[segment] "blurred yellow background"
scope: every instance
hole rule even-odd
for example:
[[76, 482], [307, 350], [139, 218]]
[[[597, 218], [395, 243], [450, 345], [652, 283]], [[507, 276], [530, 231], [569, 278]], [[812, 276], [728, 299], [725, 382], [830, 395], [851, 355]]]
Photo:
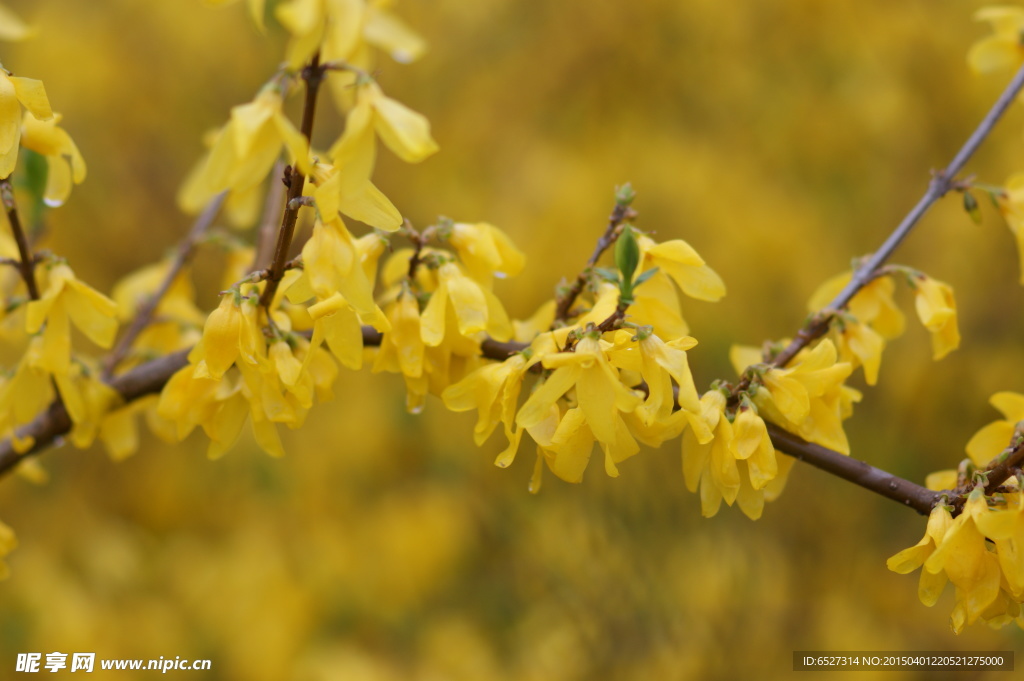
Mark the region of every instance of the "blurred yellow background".
[[[884, 559], [919, 539], [925, 520], [887, 501], [799, 464], [783, 497], [754, 524], [732, 508], [707, 521], [682, 483], [678, 442], [629, 460], [614, 481], [593, 466], [580, 487], [547, 476], [539, 496], [525, 491], [534, 460], [527, 446], [508, 472], [491, 465], [498, 447], [471, 444], [473, 416], [448, 414], [433, 397], [421, 417], [406, 415], [400, 378], [343, 371], [336, 402], [316, 408], [303, 431], [283, 433], [289, 457], [272, 461], [246, 439], [224, 460], [208, 462], [199, 438], [171, 447], [149, 437], [137, 456], [115, 465], [99, 450], [60, 449], [40, 457], [52, 480], [42, 487], [17, 478], [0, 481], [0, 517], [19, 534], [10, 579], [0, 584], [0, 676], [11, 676], [17, 652], [96, 652], [99, 658], [209, 658], [214, 670], [183, 676], [238, 681], [398, 680], [767, 679], [791, 677], [793, 650], [1015, 650], [1024, 665], [1024, 634], [1014, 627], [996, 632], [978, 624], [957, 638], [949, 631], [950, 592], [931, 610], [917, 602], [916, 579], [887, 572]], [[698, 385], [729, 377], [728, 346], [791, 335], [803, 321], [808, 297], [819, 283], [878, 245], [925, 188], [931, 169], [945, 165], [1010, 77], [972, 77], [965, 64], [966, 49], [988, 29], [969, 20], [979, 2], [694, 0], [515, 2], [511, 0], [400, 0], [396, 11], [429, 40], [429, 54], [411, 67], [380, 59], [379, 79], [386, 92], [427, 115], [443, 151], [419, 166], [406, 166], [382, 153], [376, 182], [414, 224], [425, 225], [441, 214], [465, 221], [487, 220], [505, 229], [528, 255], [528, 271], [498, 288], [513, 315], [525, 317], [582, 266], [611, 209], [614, 185], [632, 181], [642, 229], [689, 241], [725, 279], [730, 293], [719, 305], [692, 303], [684, 310], [701, 345], [690, 354]], [[212, 10], [198, 0], [5, 0], [41, 31], [30, 43], [2, 46], [2, 63], [18, 75], [40, 78], [89, 164], [89, 178], [51, 218], [48, 246], [69, 258], [78, 275], [108, 293], [119, 278], [171, 249], [190, 224], [173, 204], [178, 185], [201, 152], [202, 134], [225, 120], [230, 106], [249, 100], [276, 67], [284, 41], [279, 29], [260, 36], [239, 5]], [[932, 470], [956, 466], [969, 435], [997, 415], [985, 403], [996, 390], [1024, 390], [1022, 295], [1012, 236], [983, 199], [984, 225], [971, 224], [954, 195], [937, 207], [894, 259], [954, 285], [961, 313], [962, 349], [935, 365], [926, 332], [915, 324], [885, 354], [878, 388], [868, 390], [848, 428], [854, 456], [919, 482]], [[1017, 106], [968, 169], [994, 185], [1024, 166], [1024, 117]], [[216, 300], [218, 255], [198, 259], [202, 303]], [[338, 115], [324, 99], [317, 141], [324, 146], [337, 134]], [[906, 672], [855, 678], [939, 678]]]

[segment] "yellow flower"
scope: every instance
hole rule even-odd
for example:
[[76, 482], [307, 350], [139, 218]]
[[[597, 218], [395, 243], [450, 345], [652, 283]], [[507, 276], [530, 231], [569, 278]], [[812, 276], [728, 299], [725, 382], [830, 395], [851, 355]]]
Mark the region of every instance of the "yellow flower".
[[225, 190], [244, 192], [259, 184], [265, 179], [284, 148], [288, 150], [291, 159], [305, 175], [311, 172], [308, 142], [282, 111], [283, 99], [280, 90], [274, 84], [265, 87], [252, 102], [234, 107], [229, 121], [217, 134], [212, 148], [200, 163], [193, 169], [179, 193], [178, 200], [184, 210], [194, 213], [203, 209], [213, 197]]
[[391, 202], [369, 179], [354, 171], [354, 166], [343, 163], [336, 166], [316, 165], [313, 175], [317, 188], [314, 192], [317, 207], [324, 218], [329, 219], [341, 213], [379, 229], [393, 232], [403, 224], [402, 216]]
[[1009, 228], [1014, 236], [1017, 248], [1021, 272], [1019, 281], [1024, 286], [1024, 173], [1016, 173], [1007, 179], [1004, 189], [1004, 195], [999, 198], [999, 208]]
[[1005, 506], [989, 509], [987, 513], [978, 514], [975, 518], [975, 522], [980, 532], [994, 543], [1001, 570], [1011, 596], [1019, 602], [1024, 601], [1024, 493], [1019, 490], [1003, 494]]
[[622, 383], [616, 370], [608, 361], [602, 341], [586, 336], [578, 342], [573, 352], [547, 354], [543, 358], [543, 367], [555, 370], [533, 393], [519, 411], [515, 421], [520, 427], [527, 428], [538, 425], [548, 417], [552, 406], [570, 391], [574, 391], [576, 403], [580, 410], [580, 425], [585, 424], [604, 451], [606, 472], [613, 477], [618, 475], [616, 464], [638, 452], [639, 447], [623, 421], [622, 414], [633, 411], [642, 404], [642, 399]]
[[117, 330], [116, 303], [94, 289], [76, 279], [72, 270], [66, 264], [58, 264], [49, 271], [48, 284], [39, 300], [31, 301], [26, 308], [26, 331], [31, 334], [43, 330], [43, 347], [38, 366], [56, 374], [66, 373], [69, 369], [71, 353], [71, 341], [70, 328], [72, 324], [103, 349], [111, 347]]
[[1016, 434], [1016, 430], [1020, 422], [1024, 421], [1024, 395], [1012, 392], [1001, 392], [993, 395], [990, 399], [990, 404], [1003, 414], [1007, 419], [993, 422], [985, 426], [974, 434], [966, 446], [966, 451], [976, 465], [984, 468], [1005, 449], [1011, 445]]
[[425, 51], [424, 41], [388, 10], [390, 0], [292, 0], [278, 6], [276, 13], [278, 20], [293, 37], [286, 52], [289, 67], [297, 70], [319, 50], [324, 61], [338, 60], [361, 63], [367, 61], [364, 55], [366, 42], [388, 52], [395, 60], [403, 63], [415, 60]]
[[774, 447], [769, 436], [764, 420], [759, 416], [754, 405], [744, 398], [734, 421], [733, 428], [735, 437], [733, 447], [737, 458], [747, 463], [747, 478], [753, 490], [761, 490], [778, 475], [778, 465]]
[[[264, 17], [266, 0], [245, 0], [251, 17], [261, 31], [265, 30]], [[217, 6], [232, 4], [238, 0], [203, 0], [207, 4]]]
[[19, 41], [32, 36], [36, 32], [27, 25], [9, 9], [5, 5], [0, 5], [0, 40]]
[[339, 217], [326, 222], [316, 221], [312, 235], [303, 247], [302, 251], [305, 276], [319, 300], [327, 300], [338, 292], [355, 309], [363, 320], [381, 331], [386, 330], [387, 320], [373, 298], [373, 285], [361, 263], [361, 257], [356, 241]]
[[31, 421], [51, 403], [54, 396], [53, 381], [50, 373], [41, 368], [43, 355], [45, 350], [43, 337], [37, 336], [30, 339], [28, 347], [11, 378], [0, 382], [0, 428], [3, 432], [3, 436], [11, 438], [15, 451], [22, 452], [26, 451], [35, 443], [31, 438], [19, 438], [14, 434], [17, 427]]
[[725, 295], [725, 286], [718, 274], [714, 272], [688, 243], [682, 240], [671, 240], [658, 244], [644, 235], [638, 239], [644, 257], [638, 269], [642, 271], [655, 267], [669, 276], [687, 296], [701, 300], [715, 302]]
[[686, 351], [696, 346], [697, 340], [688, 336], [667, 342], [645, 329], [638, 330], [635, 343], [631, 331], [621, 329], [615, 335], [615, 347], [609, 351], [609, 358], [616, 367], [633, 371], [639, 374], [647, 387], [647, 398], [637, 411], [644, 426], [652, 426], [655, 422], [667, 420], [678, 402], [682, 410], [698, 415], [701, 411], [700, 401], [688, 363]]
[[[876, 384], [885, 342], [901, 335], [904, 328], [904, 317], [892, 298], [895, 286], [891, 276], [875, 278], [857, 292], [847, 307], [849, 314], [841, 315], [838, 322], [832, 326], [832, 337], [836, 344], [841, 361], [849, 362], [853, 367], [863, 366], [866, 382], [870, 385]], [[846, 272], [827, 281], [819, 287], [809, 302], [809, 309], [813, 312], [824, 309], [851, 279], [851, 272]]]
[[956, 306], [952, 288], [946, 284], [919, 273], [914, 279], [915, 289], [915, 306], [919, 319], [932, 334], [933, 360], [939, 360], [959, 346], [960, 338], [957, 323]]
[[99, 379], [98, 372], [93, 369], [88, 370], [80, 363], [73, 363], [68, 372], [54, 375], [54, 379], [73, 425], [69, 438], [73, 445], [79, 448], [85, 448], [91, 445], [98, 434], [104, 418], [109, 411], [124, 402], [118, 392]]
[[850, 364], [838, 361], [837, 351], [831, 340], [825, 339], [813, 348], [802, 350], [787, 369], [769, 368], [761, 376], [762, 388], [753, 391], [754, 403], [765, 418], [808, 440], [849, 455], [849, 445], [841, 422], [850, 415], [852, 402], [859, 400], [859, 393], [842, 384], [852, 371]]
[[992, 26], [994, 34], [976, 42], [969, 50], [967, 59], [972, 69], [978, 73], [985, 73], [997, 70], [1017, 67], [1024, 58], [1024, 47], [1021, 42], [1021, 33], [1024, 28], [1024, 9], [1012, 6], [983, 7], [974, 14], [977, 21], [988, 21]]
[[189, 354], [189, 362], [196, 367], [196, 377], [208, 377], [219, 381], [224, 374], [240, 358], [246, 363], [255, 365], [257, 355], [263, 343], [258, 323], [256, 298], [252, 297], [244, 298], [235, 291], [230, 291], [221, 298], [220, 306], [210, 314], [204, 327], [202, 339]]
[[358, 370], [362, 367], [363, 357], [363, 341], [361, 321], [357, 313], [339, 293], [309, 307], [309, 314], [314, 322], [314, 333], [325, 340], [333, 356], [344, 366], [353, 370]]
[[0, 66], [0, 180], [8, 177], [16, 166], [23, 119], [22, 106], [34, 117], [39, 120], [49, 120], [53, 115], [42, 81], [27, 78], [11, 76]]
[[496, 465], [503, 467], [510, 465], [516, 453], [522, 431], [515, 428], [515, 418], [522, 381], [526, 371], [538, 361], [539, 357], [528, 358], [524, 353], [517, 353], [504, 361], [487, 363], [443, 391], [442, 398], [447, 408], [457, 412], [477, 409], [479, 414], [474, 431], [474, 441], [479, 447], [489, 438], [498, 424], [502, 422], [509, 445], [497, 458]]
[[694, 429], [684, 430], [682, 440], [682, 464], [685, 484], [690, 491], [700, 493], [702, 513], [705, 517], [712, 517], [718, 512], [723, 498], [730, 507], [735, 502], [741, 486], [741, 479], [736, 457], [732, 450], [734, 437], [733, 425], [725, 416], [726, 398], [719, 390], [711, 390], [701, 397], [702, 415], [714, 437], [709, 442], [700, 442]]
[[[915, 546], [904, 550], [889, 558], [887, 562], [888, 569], [899, 574], [907, 574], [923, 566], [943, 540], [953, 524], [953, 519], [947, 506], [937, 505], [932, 510], [929, 516], [925, 535]], [[947, 578], [944, 572], [934, 572], [922, 570], [919, 585], [918, 596], [922, 603], [930, 607], [936, 603], [947, 582]]]
[[512, 242], [506, 234], [496, 227], [487, 223], [453, 223], [448, 241], [456, 251], [460, 261], [465, 267], [470, 276], [485, 286], [489, 286], [493, 277], [497, 276], [501, 278], [519, 275], [525, 264], [525, 256]]
[[[689, 297], [712, 302], [719, 300], [725, 293], [725, 287], [720, 278], [704, 261], [689, 244], [681, 240], [673, 240], [658, 244], [645, 235], [638, 235], [637, 240], [643, 255], [634, 276], [641, 272], [657, 268], [656, 272], [634, 291], [634, 302], [630, 307], [630, 316], [652, 326], [659, 337], [670, 340], [686, 336], [689, 332], [688, 327], [681, 315], [677, 286]], [[612, 305], [613, 310], [617, 300], [617, 296]]]
[[451, 311], [457, 321], [459, 335], [468, 336], [485, 331], [493, 338], [500, 341], [508, 340], [512, 333], [511, 325], [501, 304], [495, 295], [467, 276], [457, 263], [448, 262], [441, 265], [437, 271], [438, 285], [431, 295], [421, 318], [421, 335], [424, 343], [429, 346], [438, 346], [444, 338], [446, 318]]
[[960, 633], [965, 625], [975, 622], [997, 598], [1000, 590], [1001, 571], [996, 553], [989, 550], [985, 536], [979, 531], [976, 521], [990, 512], [983, 493], [983, 488], [979, 486], [971, 494], [962, 512], [953, 522], [924, 564], [924, 569], [940, 580], [943, 572], [957, 589], [956, 605], [951, 617], [951, 623], [955, 632]]
[[328, 152], [335, 166], [353, 175], [355, 179], [368, 179], [375, 163], [375, 140], [377, 136], [398, 157], [407, 163], [418, 163], [436, 152], [438, 148], [430, 133], [430, 125], [427, 118], [397, 101], [386, 96], [375, 82], [370, 81], [358, 87], [357, 102], [347, 116], [344, 133]]
[[414, 295], [408, 292], [404, 292], [386, 308], [390, 326], [390, 333], [385, 331], [374, 366], [374, 371], [392, 371], [414, 379], [423, 376], [425, 350], [426, 346], [421, 338], [421, 317], [418, 303]]
[[48, 166], [47, 182], [43, 197], [47, 205], [55, 207], [63, 204], [70, 194], [73, 184], [81, 184], [86, 176], [86, 165], [75, 143], [64, 129], [58, 126], [62, 116], [55, 114], [47, 121], [40, 121], [33, 115], [26, 113], [23, 120], [21, 142], [23, 146], [46, 157]]

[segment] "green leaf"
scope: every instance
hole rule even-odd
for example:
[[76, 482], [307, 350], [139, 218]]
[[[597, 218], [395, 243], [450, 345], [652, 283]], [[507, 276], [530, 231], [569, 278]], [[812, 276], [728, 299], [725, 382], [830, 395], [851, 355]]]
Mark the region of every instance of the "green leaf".
[[30, 197], [30, 203], [27, 209], [29, 226], [38, 224], [46, 207], [44, 197], [47, 184], [49, 167], [47, 159], [43, 155], [23, 147], [20, 152], [22, 156], [23, 172], [18, 175], [20, 179], [19, 185]]
[[617, 241], [615, 251], [615, 259], [616, 265], [622, 274], [623, 281], [631, 284], [634, 273], [639, 263], [640, 257], [640, 251], [638, 243], [633, 233], [632, 227], [628, 224], [623, 226], [622, 231]]
[[593, 268], [593, 272], [602, 279], [609, 282], [618, 282], [620, 278], [619, 272], [617, 270], [609, 268]]
[[974, 223], [979, 225], [982, 224], [982, 217], [978, 202], [974, 195], [969, 191], [965, 191], [963, 195], [963, 205], [965, 210], [971, 218]]
[[645, 271], [638, 276], [633, 283], [634, 288], [645, 282], [658, 272], [658, 268], [654, 267]]
[[629, 206], [635, 198], [635, 192], [630, 183], [626, 182], [623, 186], [616, 187], [616, 203], [621, 206]]

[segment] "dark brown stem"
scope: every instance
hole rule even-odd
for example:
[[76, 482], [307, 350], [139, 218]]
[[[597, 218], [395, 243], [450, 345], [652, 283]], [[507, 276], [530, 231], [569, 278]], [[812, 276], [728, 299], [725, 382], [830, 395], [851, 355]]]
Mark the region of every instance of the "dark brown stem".
[[[71, 430], [72, 425], [66, 409], [58, 398], [32, 421], [16, 430], [17, 436], [21, 439], [28, 437], [33, 439], [33, 446], [22, 454], [16, 452], [10, 439], [0, 440], [0, 477], [9, 472], [26, 456], [40, 453], [59, 443], [62, 436]], [[126, 403], [161, 391], [173, 374], [188, 364], [187, 356], [191, 349], [189, 348], [139, 365], [106, 382], [119, 392]], [[500, 342], [488, 339], [481, 344], [481, 355], [487, 358], [500, 361], [526, 348], [528, 344], [512, 342]], [[379, 346], [383, 336], [370, 326], [363, 326], [363, 342], [366, 347]]]
[[941, 493], [933, 491], [841, 453], [807, 441], [769, 422], [765, 422], [773, 444], [777, 449], [826, 472], [853, 483], [875, 493], [914, 509], [926, 516], [940, 497]]
[[14, 190], [8, 177], [0, 181], [0, 196], [7, 214], [13, 235], [19, 251], [19, 259], [18, 268], [22, 278], [25, 283], [29, 296], [33, 300], [38, 300], [40, 296], [34, 272], [36, 261], [21, 224], [14, 196]]
[[178, 275], [192, 257], [199, 242], [212, 226], [226, 198], [226, 191], [213, 198], [196, 219], [189, 233], [179, 245], [173, 260], [159, 288], [140, 305], [131, 324], [122, 336], [104, 364], [103, 376], [106, 380], [112, 376], [117, 367], [126, 357], [132, 344], [152, 321], [156, 310], [163, 298], [170, 289]]
[[556, 298], [556, 311], [552, 329], [559, 327], [570, 317], [571, 308], [575, 301], [582, 291], [587, 282], [589, 272], [596, 264], [602, 255], [617, 239], [622, 224], [628, 220], [634, 219], [637, 214], [628, 203], [617, 202], [611, 214], [605, 231], [598, 241], [592, 254], [588, 260], [586, 266], [569, 287]]
[[[272, 181], [266, 197], [262, 218], [257, 234], [256, 246], [251, 271], [268, 268], [273, 252], [277, 228], [281, 223], [285, 192], [276, 182]], [[275, 165], [271, 174], [272, 178], [283, 177], [285, 170], [285, 164], [279, 160]]]
[[1002, 461], [996, 460], [988, 465], [987, 472], [986, 494], [993, 494], [995, 490], [1024, 466], [1024, 440], [1017, 436], [1013, 444], [1006, 450]]
[[784, 367], [806, 346], [826, 333], [835, 314], [846, 307], [852, 298], [865, 286], [876, 277], [878, 271], [919, 222], [932, 205], [958, 186], [955, 177], [990, 133], [1024, 86], [1024, 66], [1022, 66], [982, 121], [946, 168], [934, 174], [925, 193], [881, 246], [854, 273], [849, 284], [820, 312], [811, 318], [785, 349], [774, 358], [774, 365]]
[[[260, 304], [268, 309], [284, 273], [295, 229], [298, 213], [301, 206], [296, 200], [302, 196], [305, 180], [305, 176], [298, 167], [294, 166], [285, 169], [284, 179], [287, 189], [285, 208], [272, 262], [270, 267], [266, 286], [260, 298]], [[318, 91], [324, 77], [325, 71], [320, 65], [318, 52], [303, 70], [302, 76], [306, 84], [306, 91], [300, 131], [311, 142]]]

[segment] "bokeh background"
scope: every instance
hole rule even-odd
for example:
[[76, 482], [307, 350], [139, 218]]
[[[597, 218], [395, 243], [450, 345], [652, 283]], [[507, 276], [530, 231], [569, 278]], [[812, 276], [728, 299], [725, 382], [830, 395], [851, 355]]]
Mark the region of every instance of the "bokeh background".
[[[595, 466], [578, 487], [548, 476], [539, 496], [526, 493], [534, 457], [526, 446], [507, 472], [492, 466], [498, 442], [478, 450], [471, 442], [473, 415], [449, 415], [435, 398], [419, 418], [404, 414], [400, 379], [343, 372], [336, 402], [316, 408], [304, 430], [285, 433], [288, 458], [272, 461], [245, 439], [229, 457], [209, 463], [199, 438], [171, 447], [149, 437], [135, 457], [116, 465], [100, 450], [61, 449], [41, 456], [51, 480], [42, 487], [17, 478], [0, 481], [0, 517], [19, 533], [10, 579], [0, 585], [0, 677], [12, 675], [17, 652], [96, 652], [100, 658], [210, 658], [214, 671], [179, 675], [232, 681], [688, 679], [789, 678], [793, 650], [1015, 650], [1024, 665], [1024, 635], [1019, 629], [949, 631], [950, 592], [931, 610], [916, 599], [916, 579], [887, 572], [884, 559], [919, 539], [925, 522], [914, 513], [799, 464], [784, 495], [755, 524], [730, 508], [708, 521], [682, 483], [678, 443], [632, 458], [613, 481]], [[685, 311], [701, 344], [690, 356], [699, 385], [729, 376], [728, 347], [793, 334], [816, 285], [877, 246], [980, 119], [1009, 76], [973, 77], [965, 66], [965, 50], [988, 29], [970, 20], [978, 2], [692, 0], [516, 2], [512, 0], [401, 0], [396, 11], [428, 39], [431, 51], [412, 67], [382, 59], [378, 78], [387, 92], [429, 116], [442, 153], [416, 167], [381, 156], [377, 183], [417, 225], [442, 215], [504, 227], [528, 255], [528, 270], [499, 289], [513, 315], [526, 316], [582, 265], [611, 208], [614, 185], [633, 182], [642, 228], [692, 243], [730, 287], [721, 304], [692, 303]], [[260, 36], [239, 5], [212, 10], [197, 0], [6, 0], [41, 31], [32, 42], [2, 48], [2, 63], [17, 74], [41, 78], [89, 164], [89, 178], [51, 218], [48, 244], [100, 290], [171, 249], [190, 224], [173, 204], [178, 185], [200, 154], [203, 132], [223, 122], [231, 105], [249, 100], [276, 66], [284, 42], [279, 29]], [[887, 350], [878, 388], [869, 389], [848, 428], [855, 456], [915, 480], [958, 463], [969, 435], [997, 415], [985, 402], [997, 390], [1024, 390], [1022, 295], [1013, 239], [986, 200], [984, 225], [973, 225], [953, 196], [934, 209], [896, 258], [955, 286], [964, 347], [936, 365], [926, 333], [909, 317], [907, 334]], [[1024, 119], [1018, 105], [969, 168], [996, 185], [1024, 165]], [[207, 307], [214, 302], [222, 256], [211, 248], [197, 260], [197, 284]], [[329, 143], [338, 118], [325, 100], [317, 141]], [[941, 678], [941, 674], [861, 673], [856, 678]]]

